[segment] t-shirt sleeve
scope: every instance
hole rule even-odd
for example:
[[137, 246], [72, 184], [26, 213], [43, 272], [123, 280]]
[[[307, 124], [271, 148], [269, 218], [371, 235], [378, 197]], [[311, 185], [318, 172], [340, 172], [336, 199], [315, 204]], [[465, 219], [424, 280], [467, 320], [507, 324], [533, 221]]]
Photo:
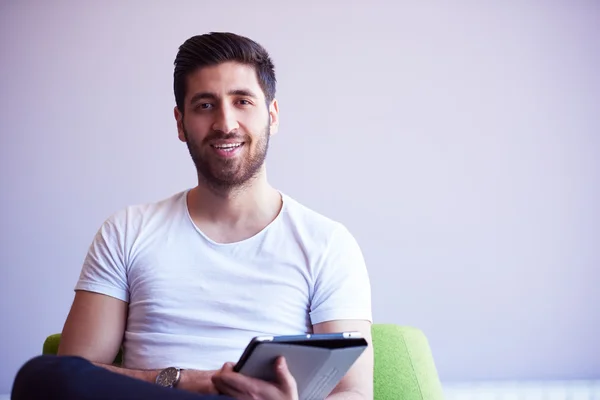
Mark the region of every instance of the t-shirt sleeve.
[[129, 294], [126, 269], [126, 264], [124, 255], [123, 236], [124, 232], [120, 230], [117, 215], [106, 220], [96, 234], [89, 248], [82, 267], [80, 275], [74, 290], [84, 290], [99, 293], [113, 297], [126, 302], [129, 302]]
[[340, 225], [333, 234], [326, 251], [317, 266], [315, 283], [311, 304], [310, 318], [313, 325], [318, 323], [335, 320], [345, 320], [352, 319], [372, 321], [371, 298], [371, 289], [368, 273], [362, 252], [356, 240], [346, 227]]

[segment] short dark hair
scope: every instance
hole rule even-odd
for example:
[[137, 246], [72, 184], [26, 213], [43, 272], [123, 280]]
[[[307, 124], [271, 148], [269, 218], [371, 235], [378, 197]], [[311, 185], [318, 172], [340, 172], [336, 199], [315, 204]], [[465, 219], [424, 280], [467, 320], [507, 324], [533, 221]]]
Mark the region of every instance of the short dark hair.
[[261, 45], [250, 39], [230, 32], [211, 32], [206, 34], [194, 36], [186, 40], [179, 48], [174, 64], [174, 91], [176, 103], [180, 113], [184, 112], [184, 103], [187, 87], [187, 77], [199, 68], [211, 66], [230, 61], [234, 61], [252, 66], [255, 68], [259, 85], [263, 91], [268, 105], [275, 98], [276, 84], [274, 65], [267, 51]]

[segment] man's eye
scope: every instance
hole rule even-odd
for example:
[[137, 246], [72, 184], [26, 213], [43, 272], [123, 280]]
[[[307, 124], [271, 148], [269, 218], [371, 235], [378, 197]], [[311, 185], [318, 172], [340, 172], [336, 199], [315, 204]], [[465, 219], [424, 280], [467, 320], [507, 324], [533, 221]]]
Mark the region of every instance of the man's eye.
[[214, 108], [212, 107], [214, 106], [210, 103], [200, 103], [197, 108], [199, 109], [206, 110]]
[[250, 101], [242, 99], [238, 101], [240, 102], [239, 103], [242, 105], [249, 105], [251, 104]]

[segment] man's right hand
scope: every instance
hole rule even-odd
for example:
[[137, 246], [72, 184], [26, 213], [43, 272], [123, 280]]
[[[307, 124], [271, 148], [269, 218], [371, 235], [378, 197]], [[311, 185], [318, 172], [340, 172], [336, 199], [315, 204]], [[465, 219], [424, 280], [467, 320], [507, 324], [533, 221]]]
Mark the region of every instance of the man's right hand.
[[224, 394], [239, 400], [252, 400], [256, 399], [267, 400], [298, 400], [298, 395], [297, 384], [293, 376], [289, 370], [286, 362], [283, 357], [279, 357], [275, 362], [276, 382], [269, 382], [247, 376], [233, 371], [233, 363], [226, 363], [219, 372], [215, 374], [212, 379], [215, 386], [218, 390], [220, 394]]
[[212, 381], [212, 378], [219, 370], [210, 371], [188, 370], [182, 370], [180, 381], [176, 388], [196, 393], [210, 395], [210, 394], [217, 395], [219, 393]]

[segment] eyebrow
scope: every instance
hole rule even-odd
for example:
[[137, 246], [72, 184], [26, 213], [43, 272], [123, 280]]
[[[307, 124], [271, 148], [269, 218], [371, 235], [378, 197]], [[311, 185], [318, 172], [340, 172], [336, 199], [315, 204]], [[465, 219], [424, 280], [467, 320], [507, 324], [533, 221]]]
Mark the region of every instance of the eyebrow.
[[[200, 100], [205, 99], [215, 100], [219, 97], [215, 93], [211, 92], [199, 92], [194, 94], [190, 100], [191, 105], [192, 104]], [[248, 89], [235, 89], [229, 91], [226, 95], [233, 96], [237, 96], [250, 97], [255, 99], [258, 97], [255, 93]]]

